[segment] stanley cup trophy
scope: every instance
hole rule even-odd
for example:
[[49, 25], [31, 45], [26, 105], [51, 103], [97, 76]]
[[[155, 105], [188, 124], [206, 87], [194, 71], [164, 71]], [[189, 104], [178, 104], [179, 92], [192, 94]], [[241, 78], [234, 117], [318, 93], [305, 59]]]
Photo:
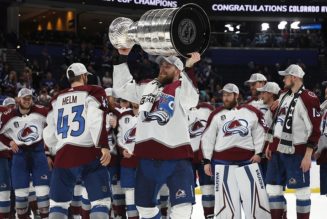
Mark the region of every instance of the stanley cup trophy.
[[135, 22], [128, 18], [122, 17], [117, 18], [110, 24], [109, 31], [109, 39], [115, 48], [132, 48], [136, 44], [140, 45], [145, 52], [152, 55], [162, 55], [166, 56], [175, 55], [186, 57], [188, 53], [195, 52], [203, 53], [208, 46], [210, 38], [210, 23], [207, 15], [203, 9], [199, 6], [191, 3], [178, 8], [168, 8], [151, 10], [142, 15], [139, 21]]

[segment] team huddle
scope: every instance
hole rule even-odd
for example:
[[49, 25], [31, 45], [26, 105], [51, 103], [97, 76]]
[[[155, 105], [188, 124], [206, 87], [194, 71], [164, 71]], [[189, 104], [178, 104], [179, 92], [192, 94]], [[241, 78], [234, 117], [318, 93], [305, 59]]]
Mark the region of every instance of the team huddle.
[[310, 219], [310, 167], [313, 156], [321, 165], [321, 194], [327, 194], [327, 149], [327, 132], [326, 125], [327, 111], [316, 95], [303, 86], [304, 71], [296, 64], [279, 73], [284, 79], [284, 90], [276, 82], [268, 82], [263, 74], [254, 73], [245, 84], [249, 86], [253, 98], [243, 105], [239, 103], [239, 88], [233, 83], [226, 84], [221, 91], [223, 105], [215, 109], [212, 105], [200, 101], [193, 67], [200, 59], [200, 53], [191, 53], [185, 64], [175, 56], [164, 57], [160, 55], [156, 60], [160, 68], [157, 78], [136, 83], [126, 62], [131, 49], [118, 49], [120, 56], [114, 65], [113, 78], [113, 88], [104, 89], [98, 86], [87, 85], [89, 72], [82, 63], [73, 63], [67, 69], [66, 74], [71, 86], [53, 97], [48, 107], [33, 105], [33, 92], [26, 88], [20, 90], [16, 100], [7, 97], [0, 110], [0, 219], [18, 218], [29, 219], [32, 211], [35, 218], [63, 219], [67, 218], [100, 219], [130, 218], [158, 219], [162, 218], [189, 219], [192, 215], [192, 207], [195, 202], [195, 189], [199, 183], [202, 194], [202, 205], [205, 218], [241, 218], [242, 208], [246, 218], [282, 219], [287, 218], [287, 204], [284, 195], [285, 187], [295, 189], [297, 219]]

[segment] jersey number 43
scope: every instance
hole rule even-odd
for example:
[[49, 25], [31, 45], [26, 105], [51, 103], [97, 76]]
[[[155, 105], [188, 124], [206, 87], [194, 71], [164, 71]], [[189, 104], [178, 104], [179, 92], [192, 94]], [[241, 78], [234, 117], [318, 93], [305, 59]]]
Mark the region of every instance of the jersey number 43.
[[[72, 112], [67, 115], [63, 115], [64, 111], [64, 108], [58, 109], [58, 110], [57, 131], [58, 135], [62, 134], [62, 138], [67, 138], [68, 134], [69, 130], [70, 131], [69, 135], [73, 137], [77, 137], [83, 134], [83, 133], [85, 129], [85, 120], [83, 116], [82, 115], [84, 109], [84, 105], [79, 105], [71, 108]], [[73, 116], [74, 114], [74, 117], [72, 121], [73, 123], [76, 122], [78, 123], [78, 129], [76, 130], [71, 130], [69, 124], [69, 116]]]

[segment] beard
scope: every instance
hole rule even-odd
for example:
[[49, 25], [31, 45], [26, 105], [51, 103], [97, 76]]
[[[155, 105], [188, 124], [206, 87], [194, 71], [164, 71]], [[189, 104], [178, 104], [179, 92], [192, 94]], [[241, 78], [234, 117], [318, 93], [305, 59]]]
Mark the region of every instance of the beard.
[[25, 105], [20, 103], [19, 106], [22, 110], [27, 110], [31, 109], [32, 104], [28, 105], [30, 106], [25, 106]]
[[291, 82], [291, 83], [287, 85], [285, 83], [284, 88], [286, 89], [290, 89], [294, 86], [294, 82]]
[[159, 81], [162, 85], [166, 85], [172, 83], [174, 79], [174, 78], [173, 76], [163, 75], [165, 76], [159, 75]]
[[237, 105], [237, 101], [235, 97], [233, 100], [234, 101], [229, 102], [225, 102], [223, 103], [224, 107], [224, 108], [229, 109], [229, 110], [233, 108]]

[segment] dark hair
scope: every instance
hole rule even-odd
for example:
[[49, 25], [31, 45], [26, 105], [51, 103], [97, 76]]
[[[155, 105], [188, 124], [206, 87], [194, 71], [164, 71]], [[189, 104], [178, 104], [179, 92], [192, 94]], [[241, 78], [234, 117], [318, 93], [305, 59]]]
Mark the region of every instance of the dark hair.
[[68, 70], [68, 80], [71, 85], [73, 83], [81, 80], [81, 76], [83, 75], [75, 76], [75, 74], [72, 70]]

